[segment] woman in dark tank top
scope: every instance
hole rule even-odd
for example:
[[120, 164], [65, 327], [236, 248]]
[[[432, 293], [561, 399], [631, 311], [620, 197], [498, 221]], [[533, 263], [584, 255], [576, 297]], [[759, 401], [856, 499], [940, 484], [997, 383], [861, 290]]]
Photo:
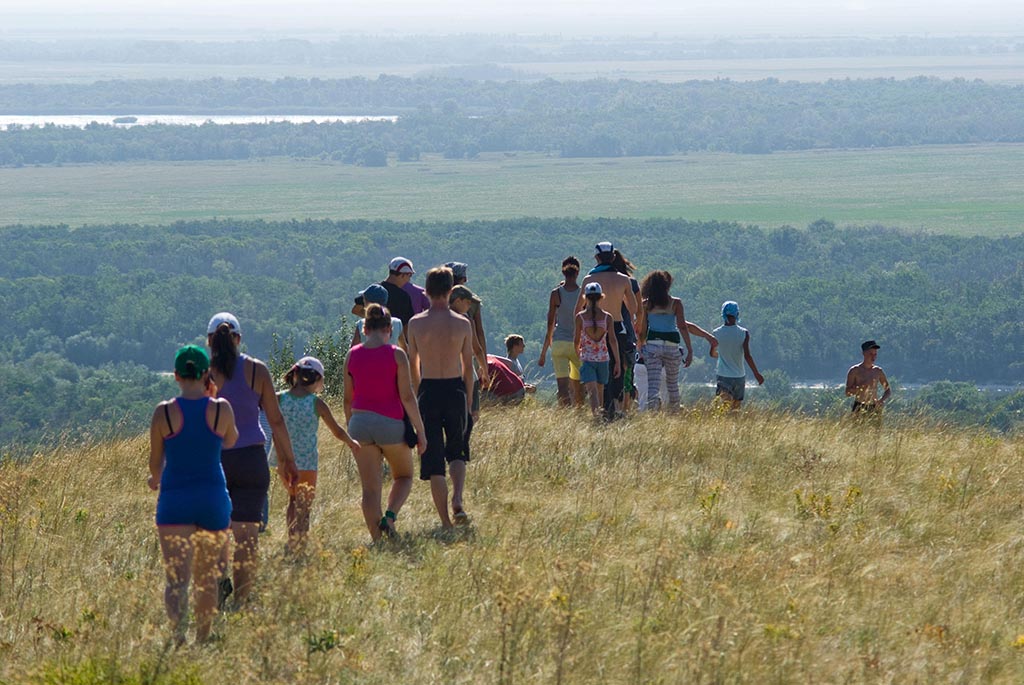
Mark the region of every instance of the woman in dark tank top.
[[274, 386], [268, 369], [261, 361], [240, 353], [241, 331], [237, 318], [229, 312], [215, 314], [208, 324], [207, 338], [211, 353], [211, 376], [218, 389], [218, 397], [229, 400], [234, 411], [239, 435], [235, 448], [222, 451], [222, 463], [232, 504], [231, 529], [235, 543], [233, 561], [233, 584], [226, 578], [221, 581], [221, 603], [233, 589], [237, 602], [244, 602], [248, 597], [257, 568], [258, 530], [270, 482], [265, 445], [265, 436], [259, 422], [259, 413], [262, 408], [272, 429], [278, 460], [277, 470], [289, 494], [293, 496], [298, 480], [298, 473], [287, 428], [279, 406]]

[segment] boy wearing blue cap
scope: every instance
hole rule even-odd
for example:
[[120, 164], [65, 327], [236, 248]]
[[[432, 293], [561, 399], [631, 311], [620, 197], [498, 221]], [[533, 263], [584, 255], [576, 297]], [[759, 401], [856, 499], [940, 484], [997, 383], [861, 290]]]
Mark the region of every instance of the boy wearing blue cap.
[[745, 365], [749, 367], [760, 386], [765, 380], [758, 370], [749, 349], [750, 334], [748, 330], [738, 325], [739, 319], [738, 303], [731, 301], [725, 301], [722, 306], [722, 316], [724, 324], [713, 331], [713, 335], [718, 342], [718, 351], [716, 395], [726, 402], [731, 410], [738, 410], [745, 395], [745, 384], [746, 378]]

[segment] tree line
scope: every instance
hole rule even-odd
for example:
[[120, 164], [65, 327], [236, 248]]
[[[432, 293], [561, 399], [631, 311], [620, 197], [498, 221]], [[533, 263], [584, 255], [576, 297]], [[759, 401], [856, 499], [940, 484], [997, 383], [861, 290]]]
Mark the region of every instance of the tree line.
[[285, 39], [234, 40], [230, 41], [81, 39], [52, 41], [0, 40], [0, 61], [44, 62], [48, 61], [109, 62], [128, 64], [209, 64], [330, 65], [463, 64], [540, 62], [784, 58], [1005, 54], [1024, 51], [1024, 36], [945, 36], [757, 38], [685, 38], [666, 36], [626, 37], [581, 37], [494, 35], [469, 34], [454, 36], [419, 35], [415, 36], [344, 36], [328, 41]]
[[401, 115], [393, 122], [326, 123], [124, 127], [96, 124], [81, 128], [10, 126], [0, 134], [0, 165], [169, 160], [243, 159], [275, 156], [316, 157], [372, 166], [417, 159], [421, 153], [439, 153], [451, 158], [471, 158], [483, 152], [537, 151], [569, 157], [599, 157], [665, 155], [699, 150], [759, 154], [790, 150], [1024, 141], [1024, 87], [926, 78], [829, 81], [825, 83], [704, 81], [675, 84], [604, 80], [526, 83], [437, 78], [411, 79], [381, 75], [378, 79], [279, 79], [111, 81], [88, 84], [0, 84], [0, 111], [21, 112], [117, 114], [159, 112]]
[[[883, 346], [880, 364], [898, 382], [951, 381], [925, 397], [920, 407], [934, 406], [1005, 429], [1020, 422], [1021, 398], [989, 401], [972, 389], [975, 383], [1020, 384], [1024, 376], [1024, 236], [996, 238], [939, 236], [874, 227], [842, 229], [823, 219], [805, 228], [764, 229], [732, 223], [673, 220], [522, 219], [490, 222], [291, 221], [194, 221], [165, 226], [5, 227], [0, 234], [0, 388], [0, 444], [69, 427], [133, 424], [169, 386], [154, 373], [168, 370], [176, 347], [202, 340], [209, 315], [227, 309], [239, 315], [248, 351], [266, 360], [308, 349], [344, 350], [343, 322], [359, 289], [386, 276], [386, 262], [398, 253], [413, 259], [419, 271], [453, 259], [469, 263], [469, 285], [482, 297], [489, 348], [500, 349], [505, 335], [518, 332], [528, 339], [527, 362], [534, 360], [544, 333], [548, 291], [558, 283], [560, 259], [575, 253], [586, 264], [597, 240], [610, 239], [644, 272], [665, 267], [676, 277], [673, 292], [684, 300], [688, 319], [708, 329], [719, 325], [719, 306], [725, 298], [740, 301], [742, 323], [751, 329], [754, 356], [769, 377], [767, 398], [799, 411], [834, 411], [842, 397], [789, 391], [788, 379], [842, 382], [848, 366], [860, 359], [859, 342], [875, 337]], [[690, 383], [712, 378], [713, 369], [699, 341], [696, 362], [687, 377]]]

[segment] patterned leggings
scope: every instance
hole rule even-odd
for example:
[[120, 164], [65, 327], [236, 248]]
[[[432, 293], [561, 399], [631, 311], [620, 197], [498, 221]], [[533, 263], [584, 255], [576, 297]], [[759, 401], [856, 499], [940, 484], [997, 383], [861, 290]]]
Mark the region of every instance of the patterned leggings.
[[658, 340], [649, 340], [646, 345], [644, 355], [648, 373], [648, 389], [647, 410], [657, 410], [661, 408], [660, 390], [662, 369], [666, 371], [666, 376], [668, 395], [668, 410], [673, 411], [679, 408], [680, 396], [678, 380], [679, 370], [681, 363], [680, 346], [675, 343]]

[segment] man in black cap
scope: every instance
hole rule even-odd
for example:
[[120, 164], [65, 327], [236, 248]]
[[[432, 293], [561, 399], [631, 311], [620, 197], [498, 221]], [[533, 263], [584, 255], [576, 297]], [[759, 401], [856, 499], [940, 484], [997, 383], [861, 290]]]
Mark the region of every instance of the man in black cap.
[[[883, 405], [891, 397], [891, 389], [886, 376], [882, 368], [875, 365], [880, 346], [873, 340], [869, 340], [862, 343], [863, 361], [851, 367], [848, 372], [846, 386], [846, 395], [854, 397], [852, 408], [853, 414], [870, 416], [880, 424]], [[882, 396], [878, 398], [878, 388], [880, 384], [884, 390]]]

